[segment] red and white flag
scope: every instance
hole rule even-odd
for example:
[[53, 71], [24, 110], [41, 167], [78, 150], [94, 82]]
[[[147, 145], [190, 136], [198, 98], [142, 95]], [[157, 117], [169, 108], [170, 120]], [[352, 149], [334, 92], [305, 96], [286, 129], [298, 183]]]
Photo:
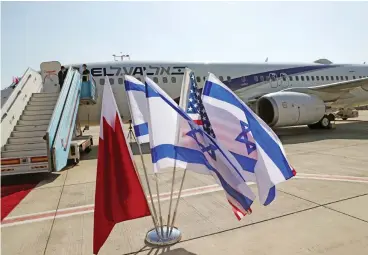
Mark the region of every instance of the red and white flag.
[[115, 224], [120, 222], [143, 217], [151, 215], [147, 201], [142, 187], [135, 169], [130, 148], [126, 141], [119, 112], [116, 103], [111, 87], [107, 78], [106, 79], [103, 94], [100, 127], [96, 184], [94, 216], [93, 253], [97, 254], [105, 242], [112, 230]]

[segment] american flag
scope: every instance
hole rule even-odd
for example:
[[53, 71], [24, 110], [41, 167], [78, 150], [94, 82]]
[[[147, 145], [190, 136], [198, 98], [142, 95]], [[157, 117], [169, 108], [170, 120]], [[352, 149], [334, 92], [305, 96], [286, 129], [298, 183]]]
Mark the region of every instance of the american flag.
[[188, 102], [186, 111], [189, 116], [193, 119], [195, 123], [203, 127], [204, 131], [208, 134], [214, 138], [215, 138], [215, 135], [210, 123], [201, 98], [201, 94], [197, 84], [196, 81], [195, 76], [193, 71], [189, 75], [190, 79], [189, 80], [190, 84], [189, 85], [189, 90]]

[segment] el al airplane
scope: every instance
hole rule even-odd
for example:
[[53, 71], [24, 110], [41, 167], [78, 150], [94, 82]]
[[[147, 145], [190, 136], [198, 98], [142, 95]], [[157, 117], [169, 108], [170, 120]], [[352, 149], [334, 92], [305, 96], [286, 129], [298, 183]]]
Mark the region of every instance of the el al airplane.
[[[125, 74], [134, 76], [140, 80], [144, 80], [144, 75], [148, 75], [168, 93], [175, 100], [179, 99], [184, 71], [186, 66], [194, 71], [199, 87], [203, 87], [206, 78], [209, 72], [213, 73], [239, 96], [245, 102], [252, 107], [257, 114], [271, 127], [307, 125], [311, 128], [329, 128], [336, 115], [331, 113], [339, 111], [339, 116], [344, 119], [357, 116], [357, 111], [352, 111], [354, 107], [368, 105], [368, 65], [334, 64], [324, 58], [311, 64], [301, 64], [247, 63], [162, 62], [130, 61], [122, 61], [95, 63], [87, 63], [87, 67], [90, 71], [97, 88], [98, 94], [97, 105], [81, 105], [78, 113], [81, 124], [99, 125], [101, 108], [102, 91], [106, 75], [109, 79], [123, 120], [130, 120], [130, 114], [124, 88], [124, 82], [123, 78]], [[71, 66], [82, 71], [82, 64], [76, 64]]]

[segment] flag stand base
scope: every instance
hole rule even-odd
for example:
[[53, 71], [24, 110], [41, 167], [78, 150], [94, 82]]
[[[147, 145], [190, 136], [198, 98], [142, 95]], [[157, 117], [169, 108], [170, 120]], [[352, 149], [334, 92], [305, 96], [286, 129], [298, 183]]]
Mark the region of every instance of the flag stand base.
[[180, 241], [181, 239], [181, 233], [179, 229], [175, 227], [174, 226], [171, 233], [168, 237], [167, 235], [167, 231], [170, 231], [171, 227], [163, 226], [163, 237], [160, 236], [162, 235], [157, 235], [157, 232], [161, 234], [161, 228], [156, 229], [154, 228], [149, 231], [148, 232], [146, 236], [145, 240], [148, 245], [155, 246], [165, 246], [172, 245]]

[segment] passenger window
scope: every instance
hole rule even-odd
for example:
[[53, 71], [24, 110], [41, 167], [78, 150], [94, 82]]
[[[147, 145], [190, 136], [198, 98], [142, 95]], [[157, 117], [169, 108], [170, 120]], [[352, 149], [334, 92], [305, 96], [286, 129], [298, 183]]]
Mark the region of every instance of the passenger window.
[[321, 80], [324, 81], [324, 76], [321, 76]]
[[359, 76], [359, 78], [362, 78], [362, 76]]
[[291, 76], [289, 76], [290, 81], [293, 81], [293, 77]]
[[112, 78], [109, 79], [110, 85], [114, 85], [114, 79]]
[[201, 78], [198, 76], [197, 75], [196, 80], [198, 83], [201, 82]]
[[154, 77], [153, 80], [155, 83], [158, 83], [158, 78], [156, 77]]
[[231, 82], [231, 77], [229, 76], [227, 76], [227, 81], [230, 82]]
[[283, 76], [283, 81], [286, 81], [286, 76]]
[[332, 79], [330, 80], [334, 80], [334, 76], [329, 77]]
[[316, 80], [319, 81], [319, 76], [316, 76]]
[[105, 85], [105, 79], [101, 78], [103, 79], [100, 79], [100, 83], [101, 85]]
[[344, 80], [343, 76], [340, 76], [340, 79], [343, 80]]
[[339, 81], [339, 76], [336, 76], [336, 80]]
[[353, 76], [354, 81], [356, 78], [356, 76]]
[[220, 81], [223, 82], [224, 78], [223, 80], [223, 76], [219, 76]]
[[269, 75], [268, 77], [267, 75], [265, 78], [266, 81], [269, 81], [270, 79]]
[[346, 80], [349, 80], [348, 76], [345, 76]]
[[327, 82], [329, 79], [329, 77], [327, 75], [326, 78]]
[[120, 85], [124, 83], [123, 78], [118, 78], [118, 84], [120, 84]]
[[301, 76], [301, 80], [304, 81], [304, 76]]
[[299, 76], [295, 76], [296, 81], [299, 81]]
[[258, 82], [258, 76], [254, 76], [254, 81], [257, 82]]
[[310, 80], [308, 75], [307, 77], [306, 75], [306, 80], [309, 81]]
[[314, 81], [314, 76], [311, 76], [311, 80]]
[[264, 77], [262, 76], [260, 76], [261, 83], [262, 82], [264, 81]]
[[168, 81], [167, 77], [163, 77], [163, 83], [167, 83]]
[[172, 77], [171, 80], [172, 83], [176, 83], [176, 77]]

